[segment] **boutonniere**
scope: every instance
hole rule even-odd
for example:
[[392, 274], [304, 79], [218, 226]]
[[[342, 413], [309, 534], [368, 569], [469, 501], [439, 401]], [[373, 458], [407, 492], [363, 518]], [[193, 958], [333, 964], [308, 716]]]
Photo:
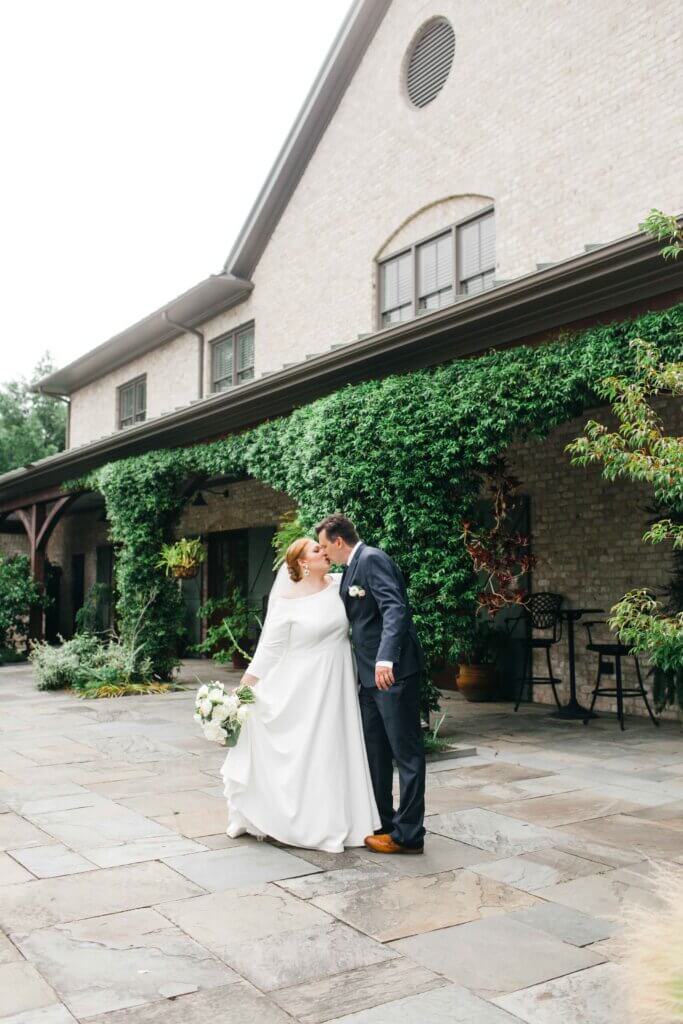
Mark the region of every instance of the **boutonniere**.
[[349, 587], [348, 594], [349, 597], [358, 598], [364, 598], [366, 593], [364, 589], [358, 586], [354, 585]]

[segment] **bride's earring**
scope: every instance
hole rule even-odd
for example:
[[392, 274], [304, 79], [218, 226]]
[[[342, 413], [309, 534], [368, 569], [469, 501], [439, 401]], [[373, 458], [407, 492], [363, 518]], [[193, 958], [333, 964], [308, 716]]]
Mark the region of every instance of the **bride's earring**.
[[303, 573], [304, 577], [308, 577], [310, 574], [310, 569], [307, 563], [302, 563], [303, 567]]

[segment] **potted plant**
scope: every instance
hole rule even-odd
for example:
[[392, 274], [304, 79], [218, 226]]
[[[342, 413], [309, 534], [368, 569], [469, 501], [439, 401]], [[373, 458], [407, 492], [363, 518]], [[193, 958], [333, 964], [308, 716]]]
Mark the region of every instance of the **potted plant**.
[[182, 579], [187, 579], [196, 576], [200, 564], [204, 561], [206, 554], [202, 542], [199, 538], [190, 540], [183, 538], [173, 543], [163, 545], [157, 567], [165, 570], [167, 575]]
[[475, 702], [491, 701], [497, 699], [499, 692], [498, 658], [508, 639], [507, 634], [502, 630], [494, 628], [485, 622], [477, 621], [462, 653], [457, 676], [457, 688], [468, 701]]
[[251, 660], [254, 645], [253, 634], [259, 631], [262, 624], [255, 610], [236, 585], [233, 585], [224, 598], [210, 599], [199, 609], [198, 614], [201, 618], [214, 618], [214, 622], [209, 625], [204, 641], [194, 648], [196, 652], [208, 654], [216, 661], [220, 663], [231, 661], [234, 669], [245, 669]]

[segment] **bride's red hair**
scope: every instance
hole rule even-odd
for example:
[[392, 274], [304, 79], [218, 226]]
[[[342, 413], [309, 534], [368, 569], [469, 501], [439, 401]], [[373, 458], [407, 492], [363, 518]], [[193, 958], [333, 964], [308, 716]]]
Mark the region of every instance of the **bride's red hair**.
[[304, 556], [306, 548], [309, 543], [309, 538], [304, 537], [296, 540], [290, 544], [286, 551], [285, 560], [290, 578], [294, 582], [299, 582], [303, 575], [299, 560]]

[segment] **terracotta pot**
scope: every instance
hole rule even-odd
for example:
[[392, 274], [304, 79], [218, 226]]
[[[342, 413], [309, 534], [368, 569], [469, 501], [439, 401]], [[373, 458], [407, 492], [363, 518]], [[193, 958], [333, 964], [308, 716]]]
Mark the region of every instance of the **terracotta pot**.
[[238, 670], [243, 670], [247, 669], [250, 663], [243, 655], [236, 651], [232, 652], [232, 665], [233, 669]]
[[174, 578], [185, 579], [193, 578], [197, 575], [198, 569], [198, 563], [194, 563], [193, 565], [185, 566], [180, 565], [173, 567], [172, 571]]
[[461, 664], [459, 668], [457, 678], [457, 688], [469, 702], [481, 702], [497, 700], [499, 694], [499, 685], [497, 669], [495, 665], [469, 665]]

